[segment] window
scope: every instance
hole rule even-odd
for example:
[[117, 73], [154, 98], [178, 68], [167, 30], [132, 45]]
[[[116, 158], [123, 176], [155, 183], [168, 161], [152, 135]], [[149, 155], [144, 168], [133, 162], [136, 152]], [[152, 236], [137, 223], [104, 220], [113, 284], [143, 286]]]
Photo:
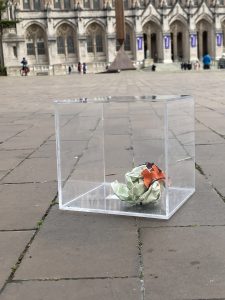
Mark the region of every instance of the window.
[[93, 48], [92, 37], [91, 36], [87, 36], [87, 52], [89, 53], [93, 52]]
[[100, 0], [93, 0], [93, 9], [100, 9]]
[[23, 9], [30, 9], [30, 5], [29, 0], [23, 0]]
[[67, 39], [67, 45], [68, 53], [75, 53], [74, 42], [73, 37], [72, 36], [68, 36]]
[[43, 41], [39, 42], [37, 42], [37, 51], [38, 55], [44, 55], [45, 53], [45, 46]]
[[96, 35], [96, 52], [103, 52], [103, 44], [102, 35]]
[[130, 33], [126, 33], [126, 36], [124, 44], [124, 50], [127, 51], [131, 51], [131, 44]]
[[35, 55], [34, 44], [32, 43], [27, 43], [27, 55]]
[[54, 8], [61, 8], [60, 0], [54, 0]]
[[41, 1], [39, 0], [34, 0], [34, 10], [40, 10], [41, 8]]
[[[101, 56], [105, 51], [104, 39], [105, 35], [104, 31], [100, 25], [94, 22], [95, 23], [90, 24], [87, 29], [86, 34], [87, 48], [87, 52], [90, 53], [94, 53], [94, 56], [97, 58]], [[98, 54], [100, 53], [101, 55]]]
[[90, 0], [84, 0], [84, 8], [90, 8]]
[[64, 0], [64, 9], [70, 9], [71, 7], [70, 0]]
[[129, 0], [124, 0], [124, 9], [128, 9], [129, 7]]
[[57, 37], [57, 50], [58, 54], [64, 54], [65, 52], [64, 38], [62, 36], [58, 36], [60, 37]]
[[15, 46], [13, 46], [13, 53], [14, 57], [17, 57], [17, 47]]

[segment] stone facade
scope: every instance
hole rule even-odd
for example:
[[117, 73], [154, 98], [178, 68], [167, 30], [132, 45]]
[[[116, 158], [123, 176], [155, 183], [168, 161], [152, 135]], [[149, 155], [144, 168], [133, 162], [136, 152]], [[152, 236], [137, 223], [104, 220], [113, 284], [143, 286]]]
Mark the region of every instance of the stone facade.
[[[3, 38], [3, 50], [5, 63], [9, 75], [19, 74], [21, 59], [26, 56], [32, 74], [62, 74], [67, 72], [69, 64], [76, 69], [78, 61], [87, 63], [89, 72], [96, 72], [104, 70], [106, 66], [114, 60], [117, 49], [115, 30], [115, 19], [114, 0], [15, 0], [9, 4], [6, 18], [19, 20], [15, 28], [5, 30]], [[126, 35], [125, 48], [129, 56], [137, 67], [145, 66], [153, 62], [170, 63], [174, 61], [192, 61], [201, 60], [204, 54], [209, 53], [215, 61], [222, 56], [224, 47], [225, 19], [225, 11], [224, 0], [211, 0], [207, 1], [191, 0], [124, 0], [125, 12]]]

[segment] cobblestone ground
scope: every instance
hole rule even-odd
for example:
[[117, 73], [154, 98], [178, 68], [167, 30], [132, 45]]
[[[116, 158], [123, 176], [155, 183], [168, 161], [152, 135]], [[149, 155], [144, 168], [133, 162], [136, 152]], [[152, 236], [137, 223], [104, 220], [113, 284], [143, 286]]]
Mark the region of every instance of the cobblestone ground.
[[[82, 77], [76, 74], [54, 77], [0, 77], [0, 244], [0, 300], [51, 300], [55, 299], [96, 300], [102, 299], [107, 300], [136, 300], [225, 299], [225, 180], [225, 72], [219, 71], [163, 73], [136, 71], [131, 71], [118, 74], [88, 74]], [[168, 221], [160, 221], [130, 217], [122, 217], [59, 211], [57, 204], [57, 192], [53, 100], [70, 98], [112, 95], [151, 95], [154, 94], [189, 94], [194, 96], [196, 103], [196, 192], [186, 204]]]

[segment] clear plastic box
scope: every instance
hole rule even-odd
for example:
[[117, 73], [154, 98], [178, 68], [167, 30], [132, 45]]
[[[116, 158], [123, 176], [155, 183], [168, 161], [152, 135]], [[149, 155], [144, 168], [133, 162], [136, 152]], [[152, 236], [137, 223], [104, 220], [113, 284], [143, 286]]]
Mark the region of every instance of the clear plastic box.
[[[195, 142], [194, 119], [194, 99], [190, 96], [138, 96], [90, 98], [55, 101], [56, 119], [57, 162], [58, 176], [59, 208], [66, 210], [101, 213], [163, 219], [169, 219], [195, 191]], [[125, 201], [116, 194], [112, 187], [116, 179], [120, 183], [125, 183], [125, 174], [135, 167], [145, 164], [147, 162], [155, 163], [164, 173], [165, 179], [160, 181], [160, 196], [156, 201], [145, 204], [140, 203], [136, 204]]]

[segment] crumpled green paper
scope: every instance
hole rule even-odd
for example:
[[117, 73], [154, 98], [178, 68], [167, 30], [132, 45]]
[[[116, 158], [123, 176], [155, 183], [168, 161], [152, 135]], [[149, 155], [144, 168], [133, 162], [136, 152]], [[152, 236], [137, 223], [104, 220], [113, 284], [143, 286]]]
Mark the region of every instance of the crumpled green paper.
[[125, 201], [132, 205], [143, 204], [147, 204], [151, 203], [154, 204], [158, 201], [161, 196], [161, 185], [159, 181], [154, 181], [148, 189], [144, 184], [144, 180], [141, 174], [143, 170], [147, 168], [145, 164], [140, 166], [136, 167], [129, 172], [125, 173], [125, 183], [119, 183], [117, 180], [111, 183], [112, 188], [114, 193], [118, 196], [120, 200]]

